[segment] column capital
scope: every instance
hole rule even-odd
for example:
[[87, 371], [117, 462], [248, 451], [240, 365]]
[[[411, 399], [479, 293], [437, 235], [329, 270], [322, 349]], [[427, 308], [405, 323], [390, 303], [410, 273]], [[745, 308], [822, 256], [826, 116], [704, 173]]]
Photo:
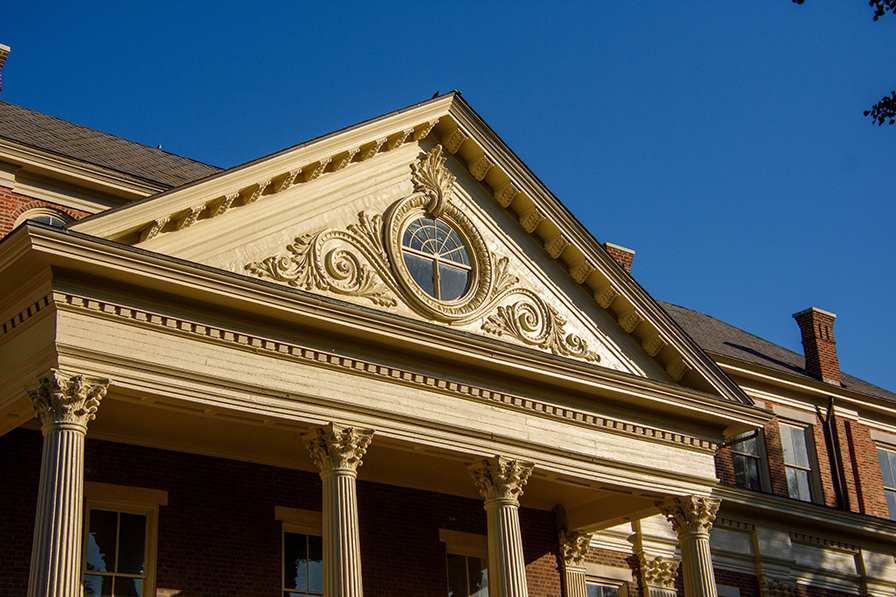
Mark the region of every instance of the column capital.
[[56, 369], [51, 369], [48, 375], [41, 377], [39, 388], [27, 391], [35, 412], [44, 427], [52, 425], [69, 425], [82, 428], [86, 431], [86, 426], [89, 421], [94, 419], [98, 407], [107, 390], [110, 379], [65, 373]]
[[579, 531], [560, 530], [559, 535], [559, 544], [562, 560], [566, 566], [584, 567], [584, 559], [589, 548], [593, 534]]
[[484, 500], [494, 499], [511, 500], [517, 502], [522, 493], [525, 485], [534, 468], [534, 463], [525, 461], [509, 459], [502, 456], [497, 456], [492, 458], [479, 460], [467, 466]]
[[796, 582], [787, 578], [777, 578], [764, 574], [760, 574], [758, 579], [761, 597], [795, 597], [797, 586]]
[[719, 499], [707, 497], [690, 496], [671, 497], [661, 502], [655, 503], [661, 512], [672, 524], [674, 529], [679, 536], [691, 534], [708, 534], [716, 517], [717, 512], [721, 502]]
[[671, 591], [675, 591], [675, 582], [680, 564], [680, 561], [676, 558], [667, 558], [660, 556], [652, 558], [642, 551], [639, 555], [641, 574], [645, 585]]
[[330, 423], [301, 436], [315, 464], [321, 472], [340, 469], [355, 472], [360, 465], [374, 434], [374, 430], [357, 428]]

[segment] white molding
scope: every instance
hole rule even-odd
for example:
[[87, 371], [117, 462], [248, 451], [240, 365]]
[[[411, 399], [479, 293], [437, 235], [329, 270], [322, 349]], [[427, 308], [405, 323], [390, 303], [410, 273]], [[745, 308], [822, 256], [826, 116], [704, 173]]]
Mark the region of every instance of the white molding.
[[488, 536], [440, 528], [439, 531], [439, 540], [446, 545], [446, 550], [451, 553], [468, 556], [484, 558], [488, 558]]

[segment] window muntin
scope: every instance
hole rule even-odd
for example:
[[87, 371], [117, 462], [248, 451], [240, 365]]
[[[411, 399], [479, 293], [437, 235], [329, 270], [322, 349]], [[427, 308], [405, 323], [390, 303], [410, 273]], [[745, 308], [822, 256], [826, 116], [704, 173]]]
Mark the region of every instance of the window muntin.
[[889, 518], [896, 521], [896, 452], [881, 448], [877, 449], [883, 479], [883, 483], [885, 495], [888, 506]]
[[441, 220], [423, 217], [410, 221], [403, 234], [401, 248], [403, 260], [414, 282], [428, 295], [438, 300], [447, 302], [457, 300], [467, 294], [473, 277], [469, 254], [461, 237], [449, 226]]
[[447, 558], [448, 597], [488, 597], [488, 577], [487, 562], [485, 558], [448, 553]]
[[762, 491], [761, 464], [761, 459], [759, 431], [739, 435], [731, 439], [732, 458], [735, 475], [735, 484], [739, 487], [758, 491]]
[[323, 577], [322, 564], [323, 557], [322, 538], [318, 536], [284, 531], [283, 536], [283, 597], [302, 597], [319, 596], [323, 594]]
[[809, 441], [806, 435], [806, 428], [796, 427], [790, 425], [780, 424], [782, 446], [784, 454], [785, 466], [789, 497], [805, 501], [813, 501], [811, 488], [812, 482], [812, 470], [809, 455]]
[[587, 582], [586, 586], [587, 592], [587, 597], [620, 597], [620, 593], [619, 586], [592, 582]]
[[147, 555], [149, 550], [147, 526], [149, 517], [145, 514], [138, 514], [95, 508], [87, 510], [83, 573], [84, 595], [98, 597], [141, 597], [147, 580]]

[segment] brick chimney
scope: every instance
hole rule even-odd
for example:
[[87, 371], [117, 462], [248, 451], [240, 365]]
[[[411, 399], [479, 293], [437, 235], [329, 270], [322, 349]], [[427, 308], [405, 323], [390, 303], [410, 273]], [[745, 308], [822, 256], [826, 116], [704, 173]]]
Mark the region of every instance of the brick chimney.
[[793, 315], [801, 329], [805, 358], [805, 368], [807, 372], [819, 377], [825, 382], [837, 385], [841, 384], [841, 376], [833, 331], [833, 325], [837, 315], [813, 307]]
[[607, 242], [602, 244], [606, 251], [614, 260], [619, 265], [630, 275], [635, 251]]
[[[11, 49], [7, 46], [0, 44], [0, 77], [2, 77], [2, 69], [8, 55]], [[0, 78], [0, 90], [2, 90], [2, 78]]]

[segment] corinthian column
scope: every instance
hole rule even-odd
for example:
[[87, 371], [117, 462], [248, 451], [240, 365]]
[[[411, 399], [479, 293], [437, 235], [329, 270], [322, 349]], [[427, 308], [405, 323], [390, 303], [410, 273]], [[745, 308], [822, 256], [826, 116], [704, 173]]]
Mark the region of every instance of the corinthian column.
[[678, 535], [681, 554], [684, 585], [686, 597], [717, 597], [709, 543], [709, 532], [720, 504], [719, 499], [691, 496], [673, 497], [656, 504], [667, 518]]
[[375, 431], [328, 424], [303, 436], [304, 443], [310, 451], [315, 465], [319, 468], [323, 486], [323, 597], [363, 597], [362, 582], [356, 487], [357, 469], [362, 463], [362, 459]]
[[534, 463], [507, 459], [502, 456], [479, 461], [467, 466], [483, 498], [488, 522], [489, 597], [528, 597], [524, 559], [518, 513], [519, 503], [518, 499], [534, 467]]
[[584, 563], [584, 559], [589, 547], [593, 534], [581, 532], [564, 531], [559, 532], [559, 545], [564, 567], [564, 597], [587, 597], [586, 578], [586, 569]]
[[28, 597], [79, 597], [80, 591], [83, 491], [83, 470], [84, 444], [88, 421], [92, 420], [109, 383], [108, 379], [66, 374], [52, 369], [49, 375], [40, 379], [40, 388], [28, 392], [36, 414], [42, 424], [43, 441], [41, 469], [29, 581]]

